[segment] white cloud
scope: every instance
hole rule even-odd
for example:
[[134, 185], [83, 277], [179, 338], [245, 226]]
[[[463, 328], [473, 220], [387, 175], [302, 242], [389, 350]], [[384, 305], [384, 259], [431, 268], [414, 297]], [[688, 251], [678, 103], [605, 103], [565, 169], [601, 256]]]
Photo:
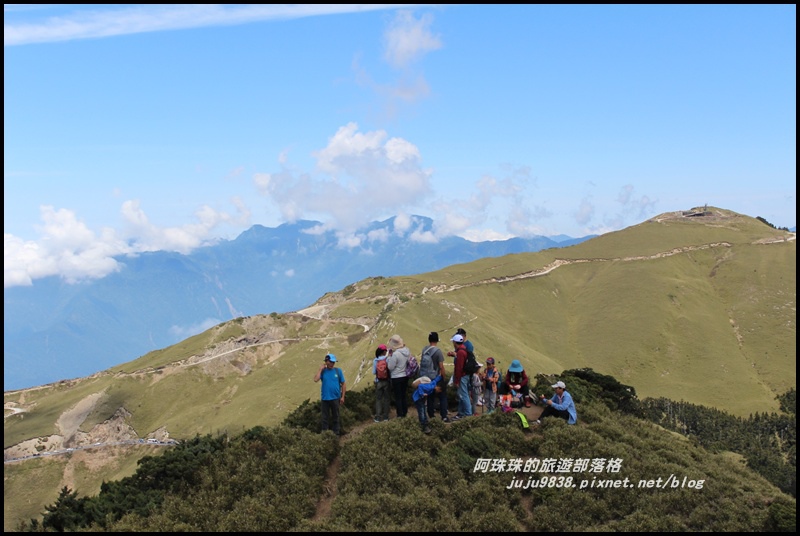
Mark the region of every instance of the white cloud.
[[367, 240], [371, 242], [384, 242], [388, 241], [389, 235], [389, 231], [386, 229], [378, 229], [367, 232]]
[[581, 201], [578, 209], [574, 216], [577, 223], [581, 225], [587, 225], [594, 215], [595, 209], [594, 205], [591, 201], [591, 197], [588, 196], [581, 200]]
[[394, 229], [396, 233], [401, 234], [405, 233], [412, 225], [412, 220], [411, 216], [401, 211], [395, 217], [393, 224]]
[[200, 322], [192, 325], [184, 326], [174, 325], [169, 328], [169, 333], [174, 336], [176, 340], [182, 340], [203, 332], [221, 323], [223, 321], [221, 320], [213, 318], [208, 318]]
[[[108, 37], [139, 33], [227, 25], [232, 25], [271, 20], [280, 20], [345, 13], [392, 9], [408, 5], [374, 4], [262, 4], [240, 5], [208, 4], [143, 5], [123, 8], [93, 8], [32, 22], [11, 19], [9, 10], [5, 10], [4, 25], [4, 42], [5, 46]], [[424, 36], [424, 31], [416, 30]]]
[[409, 235], [409, 239], [413, 242], [424, 243], [437, 243], [439, 239], [430, 231], [425, 231], [420, 229], [416, 229]]
[[313, 154], [317, 161], [315, 174], [296, 173], [287, 169], [274, 173], [258, 173], [253, 179], [256, 189], [277, 205], [283, 218], [288, 221], [308, 218], [323, 221], [323, 230], [332, 229], [339, 231], [340, 244], [353, 247], [361, 241], [353, 234], [365, 224], [402, 211], [407, 207], [419, 205], [431, 192], [430, 180], [431, 172], [421, 167], [421, 156], [417, 147], [405, 140], [398, 138], [389, 138], [385, 131], [359, 132], [357, 123], [349, 123], [336, 131], [326, 146]]
[[396, 78], [387, 82], [378, 81], [361, 65], [360, 54], [353, 59], [352, 68], [356, 83], [371, 90], [382, 99], [380, 111], [387, 121], [398, 115], [400, 107], [404, 104], [412, 104], [428, 96], [431, 91], [420, 67], [422, 58], [427, 54], [442, 47], [441, 39], [429, 31], [434, 19], [429, 13], [417, 18], [409, 11], [403, 10], [397, 12], [386, 28], [383, 37], [384, 50], [383, 58], [395, 72], [393, 74]]
[[228, 213], [217, 211], [205, 204], [195, 211], [196, 223], [175, 227], [160, 228], [150, 223], [144, 211], [140, 209], [138, 200], [131, 200], [123, 202], [122, 211], [123, 218], [128, 222], [128, 235], [132, 237], [133, 250], [139, 252], [165, 250], [188, 254], [194, 249], [208, 242], [211, 231], [222, 223], [233, 223], [237, 225], [247, 225], [249, 221], [249, 211], [240, 198], [233, 198], [232, 202], [239, 214], [238, 218], [230, 216]]
[[552, 213], [543, 207], [539, 206], [534, 206], [530, 208], [519, 203], [515, 203], [509, 212], [506, 222], [506, 226], [511, 236], [530, 237], [536, 235], [545, 235], [547, 234], [543, 227], [534, 223], [538, 221], [552, 217]]
[[360, 246], [362, 242], [361, 236], [357, 234], [350, 234], [344, 233], [342, 234], [337, 234], [337, 245], [342, 248], [349, 249], [355, 248]]
[[239, 197], [231, 201], [237, 212], [237, 217], [202, 206], [194, 215], [197, 222], [181, 226], [160, 228], [151, 223], [137, 201], [126, 201], [122, 204], [121, 213], [127, 224], [123, 235], [110, 228], [104, 228], [97, 232], [90, 229], [80, 220], [73, 211], [46, 206], [40, 207], [40, 214], [43, 224], [35, 227], [41, 237], [34, 241], [25, 241], [10, 234], [4, 234], [4, 287], [31, 285], [35, 279], [58, 275], [70, 284], [86, 279], [100, 278], [119, 270], [121, 266], [115, 257], [162, 250], [186, 253], [197, 247], [211, 242], [211, 232], [222, 223], [248, 226], [250, 213]]
[[509, 239], [514, 237], [514, 235], [499, 232], [489, 229], [471, 229], [462, 233], [461, 237], [469, 241], [475, 242], [494, 241], [500, 241]]
[[[617, 200], [621, 205], [623, 214], [639, 220], [646, 219], [654, 213], [657, 200], [652, 200], [646, 194], [636, 198], [634, 185], [628, 184], [621, 187]], [[619, 228], [625, 227], [625, 223], [621, 223]]]
[[442, 44], [439, 37], [431, 33], [430, 28], [434, 18], [429, 14], [425, 14], [418, 19], [414, 18], [412, 12], [403, 10], [398, 12], [390, 24], [384, 35], [385, 46], [384, 57], [389, 64], [396, 68], [404, 68], [429, 52], [441, 48]]
[[65, 209], [57, 210], [50, 206], [42, 206], [40, 212], [44, 224], [36, 228], [43, 237], [38, 241], [24, 241], [9, 234], [4, 234], [4, 286], [31, 285], [34, 279], [57, 275], [72, 283], [85, 278], [99, 278], [119, 269], [119, 264], [111, 257], [129, 252], [130, 248], [109, 229], [102, 230], [99, 235], [88, 229], [84, 223], [78, 221], [74, 213]]

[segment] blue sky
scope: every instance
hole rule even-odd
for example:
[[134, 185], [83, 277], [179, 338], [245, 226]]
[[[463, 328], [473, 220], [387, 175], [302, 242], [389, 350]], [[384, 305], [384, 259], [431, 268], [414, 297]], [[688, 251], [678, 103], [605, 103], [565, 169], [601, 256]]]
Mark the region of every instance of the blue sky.
[[56, 274], [69, 281], [103, 276], [120, 267], [114, 256], [157, 250], [188, 251], [221, 238], [233, 238], [253, 224], [272, 226], [297, 219], [313, 219], [338, 232], [342, 247], [369, 249], [371, 237], [356, 232], [362, 224], [398, 215], [398, 226], [414, 227], [414, 213], [435, 219], [434, 232], [416, 234], [414, 239], [430, 241], [453, 234], [476, 240], [563, 234], [575, 237], [621, 229], [659, 214], [708, 204], [765, 219], [782, 228], [796, 225], [796, 6], [327, 5], [4, 5], [4, 281], [6, 288]]

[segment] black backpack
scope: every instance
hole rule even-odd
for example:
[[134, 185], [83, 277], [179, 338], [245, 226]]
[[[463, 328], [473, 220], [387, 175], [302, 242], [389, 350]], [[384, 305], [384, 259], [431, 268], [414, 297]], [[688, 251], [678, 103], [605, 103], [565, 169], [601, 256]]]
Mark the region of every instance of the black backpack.
[[467, 358], [464, 364], [463, 369], [464, 374], [473, 374], [479, 370], [476, 358], [472, 351], [467, 350]]

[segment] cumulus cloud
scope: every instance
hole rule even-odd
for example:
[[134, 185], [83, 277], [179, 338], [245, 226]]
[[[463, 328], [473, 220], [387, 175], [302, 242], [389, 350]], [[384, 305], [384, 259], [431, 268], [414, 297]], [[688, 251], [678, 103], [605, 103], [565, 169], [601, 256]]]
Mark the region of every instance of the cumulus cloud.
[[127, 232], [132, 242], [132, 251], [139, 252], [166, 250], [186, 254], [207, 242], [211, 231], [223, 223], [234, 223], [241, 226], [249, 224], [250, 213], [240, 198], [234, 198], [233, 202], [240, 217], [233, 217], [227, 213], [217, 211], [206, 205], [200, 207], [194, 215], [198, 223], [187, 224], [182, 226], [161, 228], [150, 223], [144, 211], [140, 208], [138, 200], [131, 200], [123, 202], [122, 211], [123, 217], [127, 223]]
[[[406, 207], [414, 206], [431, 193], [431, 171], [423, 168], [418, 148], [406, 140], [389, 137], [385, 131], [360, 132], [356, 123], [349, 123], [339, 129], [329, 140], [326, 146], [312, 155], [317, 160], [314, 173], [297, 173], [285, 168], [277, 173], [259, 173], [254, 176], [254, 184], [257, 190], [276, 204], [283, 218], [288, 221], [303, 219], [318, 219], [324, 223], [318, 232], [333, 229], [340, 233], [340, 244], [351, 247], [358, 246], [365, 237], [356, 236], [356, 231], [366, 223], [402, 212]], [[394, 225], [402, 225], [402, 220]]]
[[57, 210], [50, 206], [42, 206], [39, 211], [44, 224], [36, 228], [42, 236], [39, 241], [24, 241], [10, 234], [4, 234], [4, 286], [31, 285], [33, 280], [54, 275], [59, 275], [68, 282], [72, 283], [85, 278], [99, 278], [118, 270], [120, 266], [113, 257], [132, 251], [127, 244], [116, 236], [112, 230], [104, 229], [98, 233], [93, 232], [83, 223], [78, 220], [73, 212], [63, 209]]
[[236, 216], [214, 210], [206, 206], [199, 208], [194, 217], [198, 222], [175, 227], [157, 227], [151, 223], [137, 201], [125, 201], [120, 209], [127, 228], [122, 233], [109, 228], [93, 231], [70, 210], [44, 206], [40, 207], [40, 216], [43, 223], [35, 228], [41, 237], [37, 240], [23, 240], [11, 234], [4, 234], [4, 287], [32, 285], [34, 280], [51, 276], [58, 276], [71, 284], [82, 280], [101, 278], [120, 269], [119, 257], [150, 251], [166, 250], [187, 253], [195, 248], [215, 240], [211, 236], [213, 230], [222, 222], [243, 225], [249, 224], [250, 212], [241, 200], [235, 197], [232, 202], [236, 210]]

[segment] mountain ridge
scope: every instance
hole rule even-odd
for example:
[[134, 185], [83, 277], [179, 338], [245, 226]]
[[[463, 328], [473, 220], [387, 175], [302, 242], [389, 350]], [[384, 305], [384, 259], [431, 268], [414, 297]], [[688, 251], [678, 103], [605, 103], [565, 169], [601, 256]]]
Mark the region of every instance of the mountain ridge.
[[[242, 431], [255, 425], [277, 426], [292, 410], [307, 412], [320, 393], [310, 378], [326, 352], [337, 354], [351, 393], [369, 392], [374, 347], [399, 332], [416, 355], [431, 330], [448, 336], [465, 326], [480, 358], [493, 356], [504, 371], [512, 359], [519, 359], [534, 378], [550, 377], [564, 370], [589, 367], [634, 386], [641, 397], [662, 397], [722, 409], [736, 416], [779, 409], [775, 397], [796, 385], [796, 236], [769, 227], [749, 217], [714, 208], [713, 218], [684, 218], [675, 212], [569, 247], [477, 260], [411, 276], [365, 278], [323, 295], [307, 307], [292, 312], [245, 316], [221, 323], [183, 341], [87, 377], [5, 393], [5, 455], [90, 446], [119, 432], [138, 439], [183, 440], [199, 435]], [[64, 471], [94, 481], [89, 475], [66, 457]], [[56, 490], [64, 475], [46, 489]]]
[[4, 290], [4, 391], [88, 375], [177, 342], [215, 324], [241, 316], [293, 310], [312, 303], [320, 295], [368, 276], [409, 275], [441, 268], [449, 264], [505, 254], [571, 245], [593, 237], [554, 241], [544, 237], [475, 243], [453, 236], [434, 244], [409, 242], [411, 233], [432, 230], [433, 219], [414, 215], [411, 227], [399, 233], [394, 227], [395, 217], [366, 226], [361, 234], [380, 232], [384, 240], [372, 240], [367, 248], [341, 249], [334, 231], [319, 232], [320, 222], [301, 220], [271, 228], [255, 225], [234, 239], [199, 248], [188, 255], [156, 251], [120, 259], [123, 269], [104, 278], [70, 285], [54, 277], [36, 281], [32, 287], [13, 287]]

